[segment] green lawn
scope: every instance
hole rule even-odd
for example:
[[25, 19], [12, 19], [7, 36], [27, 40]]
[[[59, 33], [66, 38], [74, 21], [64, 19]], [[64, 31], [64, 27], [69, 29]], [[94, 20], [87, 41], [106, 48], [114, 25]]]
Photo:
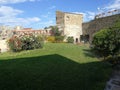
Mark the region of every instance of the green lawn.
[[109, 77], [111, 72], [111, 68], [109, 64], [105, 62], [100, 61], [91, 53], [89, 48], [85, 46], [79, 46], [71, 44], [59, 43], [55, 44], [51, 43], [46, 43], [48, 44], [45, 44], [44, 48], [36, 50], [25, 51], [17, 53], [13, 53], [9, 52], [0, 54], [0, 90], [104, 90], [105, 84]]

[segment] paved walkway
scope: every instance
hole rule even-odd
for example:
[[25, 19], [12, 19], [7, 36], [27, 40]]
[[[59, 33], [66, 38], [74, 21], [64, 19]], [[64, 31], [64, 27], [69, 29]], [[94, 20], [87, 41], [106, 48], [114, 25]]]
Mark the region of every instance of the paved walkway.
[[1, 52], [6, 52], [7, 50], [7, 45], [6, 40], [0, 40], [0, 46]]
[[114, 70], [113, 73], [113, 74], [110, 79], [107, 83], [105, 90], [120, 90], [120, 66], [119, 64], [118, 69]]

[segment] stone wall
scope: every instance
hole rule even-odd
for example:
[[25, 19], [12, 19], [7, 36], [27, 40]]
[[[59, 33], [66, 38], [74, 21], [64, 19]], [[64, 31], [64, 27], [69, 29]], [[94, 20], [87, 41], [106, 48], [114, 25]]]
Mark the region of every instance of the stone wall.
[[59, 28], [59, 30], [62, 30], [63, 31], [63, 35], [67, 36], [66, 37], [66, 38], [70, 36], [74, 38], [74, 41], [79, 41], [77, 42], [81, 41], [78, 39], [80, 39], [80, 35], [82, 35], [82, 27], [83, 15], [82, 14], [78, 14], [65, 12], [57, 11], [56, 14], [56, 23]]
[[79, 38], [80, 40], [80, 35], [82, 35], [82, 15], [81, 14], [77, 14], [65, 13], [64, 21], [65, 20], [64, 34], [68, 36], [73, 36], [74, 37], [74, 41], [78, 42], [77, 41], [79, 42], [80, 41]]
[[118, 20], [120, 20], [120, 14], [116, 15], [115, 15], [101, 18], [93, 20], [89, 22], [85, 23], [82, 24], [83, 35], [89, 35], [89, 39], [91, 43], [92, 39], [92, 38], [94, 34], [95, 33], [104, 28], [107, 28], [111, 26]]
[[8, 50], [8, 49], [7, 45], [6, 40], [0, 40], [0, 53], [3, 52], [9, 51]]

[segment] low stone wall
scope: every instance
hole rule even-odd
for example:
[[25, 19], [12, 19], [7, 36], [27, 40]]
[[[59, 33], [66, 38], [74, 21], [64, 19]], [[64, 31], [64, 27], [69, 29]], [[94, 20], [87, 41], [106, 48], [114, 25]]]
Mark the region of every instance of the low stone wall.
[[0, 52], [4, 52], [8, 51], [8, 47], [7, 46], [6, 40], [0, 40]]

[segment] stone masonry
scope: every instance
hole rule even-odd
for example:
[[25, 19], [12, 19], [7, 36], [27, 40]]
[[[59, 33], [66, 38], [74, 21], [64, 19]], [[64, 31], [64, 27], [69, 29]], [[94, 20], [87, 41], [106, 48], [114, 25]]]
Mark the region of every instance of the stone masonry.
[[66, 12], [56, 11], [56, 23], [60, 31], [61, 29], [63, 31], [63, 35], [67, 36], [66, 37], [66, 38], [70, 36], [71, 37], [73, 37], [75, 42], [80, 42], [80, 35], [82, 35], [82, 29], [83, 15], [81, 14], [70, 13]]
[[0, 53], [3, 52], [9, 51], [8, 50], [8, 49], [7, 45], [6, 40], [0, 40]]

